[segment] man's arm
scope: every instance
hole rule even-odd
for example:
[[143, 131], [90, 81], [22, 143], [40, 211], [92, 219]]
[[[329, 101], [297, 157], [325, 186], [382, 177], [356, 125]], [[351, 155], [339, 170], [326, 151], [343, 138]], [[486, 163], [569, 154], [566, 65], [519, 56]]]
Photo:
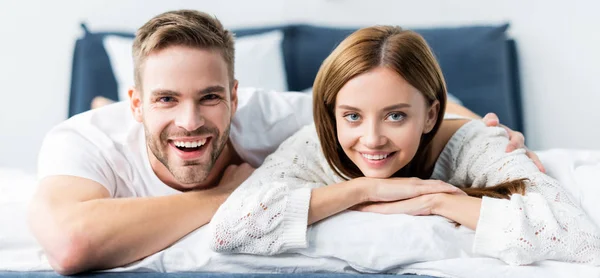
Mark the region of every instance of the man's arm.
[[98, 108], [115, 103], [115, 101], [101, 96], [97, 96], [92, 100], [91, 105], [91, 109], [94, 109]]
[[456, 103], [451, 101], [448, 101], [446, 105], [446, 113], [454, 114], [462, 116], [473, 119], [480, 119], [481, 117], [467, 108]]
[[[488, 113], [482, 119], [487, 126], [502, 126], [507, 132], [509, 136], [510, 141], [506, 149], [506, 152], [511, 152], [517, 149], [522, 148], [526, 149], [526, 154], [534, 163], [540, 171], [545, 172], [545, 169], [538, 156], [533, 152], [526, 148], [524, 135], [521, 132], [515, 131], [503, 125], [500, 125], [500, 121], [498, 117], [495, 113]], [[448, 100], [446, 108], [446, 113], [454, 114], [462, 116], [473, 119], [481, 119], [481, 117], [465, 107]]]
[[59, 273], [65, 275], [91, 270], [111, 268], [121, 266], [138, 260], [162, 250], [194, 230], [208, 223], [220, 205], [227, 197], [250, 173], [250, 166], [240, 166], [241, 170], [234, 173], [228, 173], [228, 178], [212, 189], [201, 191], [195, 191], [160, 197], [111, 199], [107, 190], [100, 184], [88, 179], [70, 176], [51, 176], [42, 180], [30, 208], [29, 221], [32, 231], [46, 252], [53, 268]]

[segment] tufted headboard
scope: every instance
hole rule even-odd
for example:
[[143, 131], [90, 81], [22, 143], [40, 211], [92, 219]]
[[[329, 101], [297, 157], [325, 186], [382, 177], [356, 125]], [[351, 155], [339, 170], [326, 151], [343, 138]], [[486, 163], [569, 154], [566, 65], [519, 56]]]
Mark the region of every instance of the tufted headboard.
[[[481, 115], [491, 111], [497, 113], [502, 123], [516, 130], [523, 131], [523, 122], [517, 53], [515, 42], [507, 37], [508, 24], [494, 26], [471, 26], [447, 28], [413, 29], [425, 38], [433, 50], [442, 68], [449, 92], [460, 99], [466, 107]], [[289, 91], [300, 91], [311, 87], [321, 63], [340, 41], [357, 28], [334, 28], [299, 24], [259, 28], [234, 30], [237, 37], [258, 34], [277, 29], [283, 30], [284, 35], [282, 47]], [[103, 44], [103, 38], [108, 35], [133, 37], [133, 33], [115, 32], [91, 32], [82, 24], [85, 33], [76, 43], [73, 60], [69, 110], [69, 116], [88, 110], [94, 96], [102, 96], [117, 100], [117, 83], [106, 51]]]

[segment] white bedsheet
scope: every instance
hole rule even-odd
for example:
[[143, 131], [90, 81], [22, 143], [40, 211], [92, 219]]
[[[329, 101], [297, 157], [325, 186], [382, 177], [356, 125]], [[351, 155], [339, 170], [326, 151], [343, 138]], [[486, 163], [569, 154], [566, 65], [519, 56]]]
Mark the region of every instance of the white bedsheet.
[[[447, 277], [600, 277], [600, 267], [595, 267], [550, 261], [546, 261], [529, 266], [512, 267], [496, 259], [475, 256], [471, 252], [473, 232], [463, 227], [457, 229], [441, 217], [414, 217], [403, 215], [383, 215], [355, 212], [346, 212], [309, 228], [309, 248], [278, 256], [269, 257], [245, 255], [226, 255], [214, 253], [208, 249], [207, 229], [199, 229], [165, 250], [126, 267], [110, 270], [115, 271], [159, 271], [164, 272], [187, 271], [252, 272], [366, 272], [413, 273]], [[32, 177], [16, 171], [0, 170], [0, 261], [0, 270], [50, 270], [49, 266], [43, 253], [27, 229], [25, 219], [26, 204], [30, 197], [35, 183]], [[549, 173], [560, 180], [600, 228], [600, 151], [551, 150], [538, 153]]]
[[34, 175], [15, 169], [0, 168], [0, 270], [30, 271], [39, 270], [47, 270], [49, 266], [42, 250], [28, 230], [26, 219], [27, 205], [34, 191], [36, 182]]

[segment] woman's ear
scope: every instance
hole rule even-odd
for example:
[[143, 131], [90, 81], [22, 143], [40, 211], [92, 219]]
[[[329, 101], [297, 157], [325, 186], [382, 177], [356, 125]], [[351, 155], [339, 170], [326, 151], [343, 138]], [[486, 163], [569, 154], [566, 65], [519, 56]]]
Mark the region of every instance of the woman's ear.
[[438, 100], [435, 100], [432, 104], [428, 109], [426, 116], [424, 130], [424, 132], [422, 133], [426, 134], [430, 132], [435, 127], [438, 117], [439, 112], [440, 114], [440, 104]]

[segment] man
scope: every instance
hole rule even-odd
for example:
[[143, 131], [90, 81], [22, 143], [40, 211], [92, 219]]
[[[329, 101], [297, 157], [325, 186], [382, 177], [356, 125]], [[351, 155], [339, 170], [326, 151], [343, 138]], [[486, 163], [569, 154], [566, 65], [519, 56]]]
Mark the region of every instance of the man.
[[[312, 120], [310, 96], [292, 93], [281, 94], [239, 89], [233, 73], [234, 49], [233, 36], [215, 18], [200, 12], [183, 10], [164, 13], [152, 19], [139, 29], [134, 42], [135, 88], [129, 91], [130, 102], [111, 105], [73, 117], [53, 129], [45, 138], [39, 157], [39, 170], [40, 185], [32, 203], [29, 220], [32, 231], [46, 252], [53, 268], [61, 274], [72, 274], [89, 270], [111, 268], [128, 264], [164, 249], [192, 231], [208, 223], [219, 206], [283, 140]], [[522, 146], [522, 135], [514, 133], [516, 147]]]

